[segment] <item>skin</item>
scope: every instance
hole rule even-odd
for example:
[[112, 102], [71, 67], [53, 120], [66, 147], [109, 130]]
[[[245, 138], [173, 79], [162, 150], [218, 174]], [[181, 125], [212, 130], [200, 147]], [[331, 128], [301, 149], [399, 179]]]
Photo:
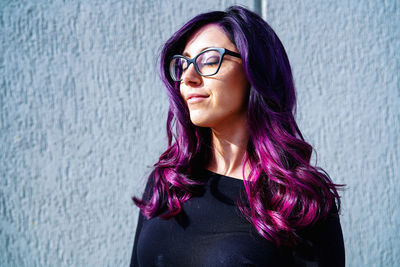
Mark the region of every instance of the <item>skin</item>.
[[[243, 179], [242, 170], [243, 162], [249, 137], [247, 127], [247, 107], [250, 85], [245, 75], [241, 59], [229, 55], [225, 55], [218, 73], [214, 76], [204, 77], [198, 74], [192, 63], [183, 75], [183, 79], [180, 85], [180, 92], [189, 110], [192, 123], [201, 127], [209, 127], [212, 132], [212, 145], [213, 156], [209, 164], [206, 168], [214, 172], [234, 178]], [[208, 24], [201, 28], [191, 36], [184, 49], [183, 55], [192, 58], [202, 51], [209, 47], [222, 47], [238, 53], [238, 50], [228, 37], [220, 26], [215, 24]], [[209, 96], [202, 101], [195, 103], [188, 103], [187, 98], [189, 93], [196, 93]], [[250, 166], [246, 165], [245, 175], [248, 175]]]

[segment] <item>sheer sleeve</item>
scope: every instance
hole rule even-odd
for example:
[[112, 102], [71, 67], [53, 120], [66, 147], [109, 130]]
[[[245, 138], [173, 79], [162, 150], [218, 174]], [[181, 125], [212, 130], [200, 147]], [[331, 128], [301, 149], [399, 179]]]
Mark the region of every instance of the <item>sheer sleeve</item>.
[[340, 267], [345, 266], [345, 250], [343, 236], [339, 216], [336, 205], [334, 205], [327, 219], [319, 223], [311, 229], [307, 230], [300, 234], [303, 237], [300, 243], [294, 251], [295, 266], [301, 266]]

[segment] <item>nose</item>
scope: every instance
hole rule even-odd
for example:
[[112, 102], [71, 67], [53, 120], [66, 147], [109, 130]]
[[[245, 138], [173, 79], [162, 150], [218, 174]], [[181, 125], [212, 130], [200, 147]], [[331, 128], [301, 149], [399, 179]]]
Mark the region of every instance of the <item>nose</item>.
[[192, 86], [201, 84], [202, 80], [202, 76], [198, 74], [193, 63], [189, 65], [189, 66], [183, 74], [182, 81], [185, 85], [190, 85]]

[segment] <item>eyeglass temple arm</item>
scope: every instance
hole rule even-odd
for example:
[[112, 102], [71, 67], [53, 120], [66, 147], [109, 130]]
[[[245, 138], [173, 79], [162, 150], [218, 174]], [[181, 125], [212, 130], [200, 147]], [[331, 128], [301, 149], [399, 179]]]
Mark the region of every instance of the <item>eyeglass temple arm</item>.
[[225, 49], [225, 53], [230, 55], [233, 56], [240, 58], [241, 58], [241, 55], [238, 53], [231, 51], [227, 49]]

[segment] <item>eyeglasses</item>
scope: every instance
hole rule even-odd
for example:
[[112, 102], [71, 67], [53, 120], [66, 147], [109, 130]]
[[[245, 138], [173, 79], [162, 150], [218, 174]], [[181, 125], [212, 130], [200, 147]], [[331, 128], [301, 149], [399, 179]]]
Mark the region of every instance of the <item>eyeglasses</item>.
[[170, 62], [169, 69], [170, 75], [173, 80], [177, 82], [182, 81], [182, 77], [184, 72], [188, 69], [191, 63], [193, 63], [196, 71], [199, 75], [204, 76], [210, 76], [214, 75], [219, 71], [224, 55], [227, 54], [236, 57], [241, 58], [240, 54], [237, 53], [224, 48], [209, 48], [198, 54], [198, 55], [191, 59], [181, 55], [174, 55]]

